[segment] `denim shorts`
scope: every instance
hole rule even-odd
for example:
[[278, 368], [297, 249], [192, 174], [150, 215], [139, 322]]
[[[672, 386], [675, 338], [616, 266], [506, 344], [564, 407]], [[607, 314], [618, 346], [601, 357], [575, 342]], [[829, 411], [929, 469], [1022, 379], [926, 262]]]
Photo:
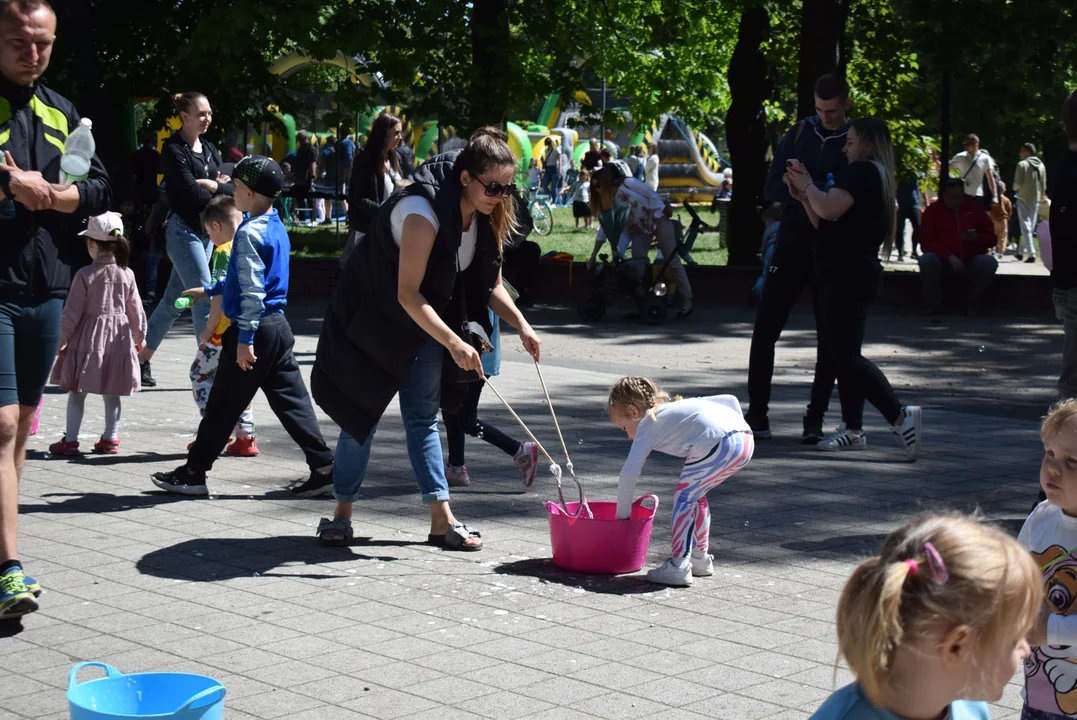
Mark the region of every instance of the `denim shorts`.
[[40, 300], [13, 300], [0, 302], [0, 408], [17, 404], [28, 407], [36, 407], [39, 403], [53, 365], [58, 348], [63, 302], [59, 297]]

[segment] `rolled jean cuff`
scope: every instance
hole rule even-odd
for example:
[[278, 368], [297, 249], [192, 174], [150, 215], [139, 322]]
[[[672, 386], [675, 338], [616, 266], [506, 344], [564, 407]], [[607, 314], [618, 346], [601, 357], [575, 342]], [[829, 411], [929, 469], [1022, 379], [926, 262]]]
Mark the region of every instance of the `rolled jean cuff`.
[[333, 496], [337, 503], [341, 503], [352, 504], [360, 499], [360, 494], [358, 491], [350, 495], [341, 494], [334, 491]]
[[450, 494], [447, 489], [443, 490], [440, 489], [432, 493], [423, 493], [421, 494], [423, 504], [430, 505], [439, 502], [448, 502], [450, 499]]

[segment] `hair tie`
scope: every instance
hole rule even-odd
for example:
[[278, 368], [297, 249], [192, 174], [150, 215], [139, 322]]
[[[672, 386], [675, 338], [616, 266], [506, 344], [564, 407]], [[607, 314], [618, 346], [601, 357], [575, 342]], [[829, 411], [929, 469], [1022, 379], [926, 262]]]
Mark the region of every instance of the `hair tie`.
[[918, 572], [919, 563], [914, 559], [907, 559], [903, 562], [908, 568], [908, 575], [914, 575]]
[[940, 554], [931, 542], [924, 543], [924, 552], [928, 567], [929, 567], [936, 582], [945, 583], [949, 580], [949, 572]]

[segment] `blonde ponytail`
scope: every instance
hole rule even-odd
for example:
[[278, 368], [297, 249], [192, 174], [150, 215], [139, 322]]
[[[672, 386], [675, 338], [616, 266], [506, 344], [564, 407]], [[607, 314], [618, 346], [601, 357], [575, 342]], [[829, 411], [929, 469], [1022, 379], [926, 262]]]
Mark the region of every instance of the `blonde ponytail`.
[[855, 570], [842, 591], [837, 608], [837, 630], [839, 650], [872, 703], [885, 708], [893, 656], [901, 646], [939, 632], [940, 628], [967, 626], [980, 647], [992, 647], [1004, 639], [1017, 641], [1028, 633], [1043, 601], [1042, 577], [1030, 554], [1004, 531], [960, 514], [920, 516], [887, 537], [879, 556], [864, 561]]

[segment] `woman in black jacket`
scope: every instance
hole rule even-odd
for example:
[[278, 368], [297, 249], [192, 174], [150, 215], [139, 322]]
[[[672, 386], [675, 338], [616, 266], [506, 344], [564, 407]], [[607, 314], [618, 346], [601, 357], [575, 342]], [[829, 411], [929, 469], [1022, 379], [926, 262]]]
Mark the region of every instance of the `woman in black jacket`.
[[[150, 373], [149, 361], [182, 311], [174, 307], [175, 302], [185, 288], [206, 286], [210, 283], [209, 264], [212, 245], [202, 226], [200, 216], [207, 204], [216, 195], [232, 195], [234, 191], [230, 178], [218, 172], [223, 163], [214, 144], [200, 138], [208, 129], [212, 120], [212, 110], [207, 98], [199, 92], [186, 92], [172, 97], [183, 124], [162, 146], [161, 169], [171, 212], [166, 227], [166, 249], [173, 266], [170, 278], [162, 299], [149, 319], [145, 347], [141, 353], [143, 385], [156, 385]], [[205, 330], [209, 314], [209, 302], [206, 298], [191, 307], [196, 343]]]
[[393, 191], [402, 178], [399, 157], [395, 150], [402, 140], [402, 125], [400, 120], [391, 114], [382, 111], [374, 121], [366, 143], [354, 162], [348, 195], [348, 216], [350, 229], [356, 233], [365, 235], [371, 222], [381, 206]]
[[813, 180], [802, 163], [790, 159], [784, 179], [791, 195], [802, 202], [813, 225], [819, 230], [815, 264], [819, 287], [820, 316], [839, 385], [843, 426], [816, 446], [821, 451], [864, 450], [867, 440], [863, 427], [863, 410], [866, 399], [880, 411], [911, 462], [918, 458], [921, 445], [921, 407], [903, 406], [882, 371], [862, 354], [867, 312], [880, 286], [883, 270], [878, 254], [888, 258], [893, 248], [897, 213], [894, 173], [894, 153], [887, 124], [873, 117], [853, 121], [848, 130], [844, 151], [849, 162], [838, 174], [832, 187], [825, 189]]
[[319, 527], [319, 537], [328, 544], [344, 544], [352, 537], [352, 509], [368, 465], [374, 432], [392, 398], [399, 393], [408, 454], [431, 518], [429, 543], [470, 552], [483, 547], [479, 533], [458, 522], [451, 512], [437, 419], [439, 405], [449, 411], [460, 406], [465, 371], [476, 381], [481, 374], [480, 352], [461, 336], [467, 319], [490, 329], [487, 308], [517, 328], [525, 349], [538, 361], [540, 341], [501, 283], [502, 246], [513, 231], [516, 160], [500, 129], [486, 128], [477, 131], [463, 151], [442, 154], [424, 163], [415, 174], [414, 183], [383, 206], [347, 262], [325, 318], [311, 377], [311, 391], [317, 403], [340, 427], [332, 486], [337, 504], [333, 520], [324, 519]]

